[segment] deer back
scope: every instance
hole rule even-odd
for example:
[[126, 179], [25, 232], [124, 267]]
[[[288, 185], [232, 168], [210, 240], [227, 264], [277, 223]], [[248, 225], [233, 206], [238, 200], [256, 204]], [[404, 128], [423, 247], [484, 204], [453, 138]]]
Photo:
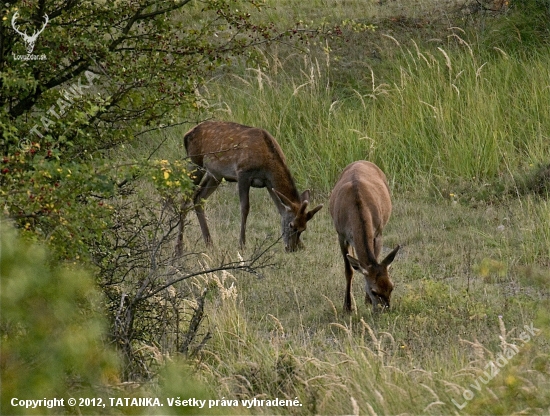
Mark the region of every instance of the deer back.
[[285, 157], [278, 143], [267, 131], [230, 122], [214, 121], [206, 121], [192, 128], [184, 137], [184, 142], [188, 156], [193, 164], [206, 170], [218, 180], [237, 181], [239, 173], [248, 172], [253, 176], [251, 186], [274, 188], [294, 202], [298, 202], [300, 197], [291, 174], [287, 166]]
[[382, 247], [382, 230], [390, 218], [392, 207], [390, 193], [385, 174], [373, 163], [366, 161], [357, 161], [347, 166], [342, 173], [331, 194], [329, 208], [335, 228], [339, 236], [341, 246], [345, 248], [352, 246], [355, 250], [356, 258], [346, 253], [345, 261], [356, 270], [360, 272], [365, 276], [367, 297], [375, 307], [379, 302], [388, 307], [393, 284], [389, 276], [388, 269], [398, 250], [398, 245], [380, 264], [377, 258]]
[[369, 260], [373, 259], [374, 253], [373, 239], [381, 234], [390, 217], [392, 208], [390, 193], [385, 174], [373, 163], [366, 161], [357, 161], [347, 166], [340, 176], [331, 194], [329, 209], [337, 232], [345, 236], [348, 241], [358, 250], [364, 251]]

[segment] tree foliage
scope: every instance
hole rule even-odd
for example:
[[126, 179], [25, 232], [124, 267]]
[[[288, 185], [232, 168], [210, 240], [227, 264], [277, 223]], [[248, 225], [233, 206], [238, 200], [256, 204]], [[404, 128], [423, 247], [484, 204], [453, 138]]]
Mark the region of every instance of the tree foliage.
[[[122, 1], [114, 2], [92, 1], [42, 1], [35, 5], [25, 1], [11, 3], [4, 11], [2, 31], [2, 93], [1, 100], [5, 120], [13, 124], [4, 135], [5, 145], [24, 134], [29, 142], [39, 142], [42, 149], [72, 145], [74, 154], [110, 147], [142, 131], [144, 127], [174, 121], [174, 109], [184, 110], [195, 105], [193, 92], [204, 76], [231, 57], [241, 55], [253, 45], [269, 41], [281, 35], [272, 27], [253, 24], [249, 13], [237, 9], [239, 1], [208, 1], [194, 4], [189, 0], [163, 1]], [[49, 16], [48, 25], [37, 40], [33, 55], [44, 56], [45, 60], [17, 60], [24, 52], [24, 43], [12, 24], [15, 12], [29, 34]], [[255, 8], [260, 6], [252, 0], [243, 5]]]
[[154, 365], [143, 351], [180, 352], [188, 355], [196, 354], [208, 337], [199, 330], [208, 283], [193, 290], [178, 283], [211, 270], [237, 269], [252, 272], [258, 267], [259, 255], [254, 254], [250, 260], [224, 263], [209, 268], [202, 264], [198, 253], [187, 254], [178, 260], [173, 258], [173, 231], [181, 225], [177, 200], [193, 191], [185, 160], [155, 160], [155, 148], [141, 160], [113, 158], [126, 145], [197, 116], [201, 106], [200, 86], [207, 76], [238, 59], [254, 60], [259, 46], [283, 39], [300, 42], [323, 31], [301, 28], [279, 28], [258, 21], [264, 2], [257, 0], [118, 0], [114, 1], [94, 0], [17, 0], [1, 5], [0, 42], [0, 199], [4, 212], [29, 239], [46, 241], [53, 250], [52, 265], [60, 260], [93, 264], [97, 283], [105, 295], [105, 307], [109, 317], [109, 336], [124, 358], [122, 377], [126, 379], [150, 378]]
[[[166, 172], [155, 158], [123, 164], [105, 160], [105, 151], [121, 144], [141, 139], [144, 132], [165, 128], [181, 122], [201, 105], [196, 90], [208, 74], [235, 59], [253, 59], [255, 46], [292, 36], [304, 39], [320, 31], [299, 28], [279, 29], [270, 24], [255, 22], [253, 17], [262, 9], [262, 1], [202, 0], [121, 0], [113, 1], [43, 0], [36, 2], [23, 0], [5, 3], [1, 9], [0, 42], [0, 147], [2, 154], [0, 182], [4, 211], [17, 221], [18, 226], [53, 242], [73, 242], [60, 248], [60, 257], [70, 259], [80, 258], [87, 253], [88, 242], [110, 226], [111, 212], [106, 201], [118, 192], [121, 186], [140, 176], [162, 178]], [[28, 53], [22, 33], [37, 34], [32, 55]], [[179, 169], [179, 184], [184, 191], [191, 189], [183, 169]]]

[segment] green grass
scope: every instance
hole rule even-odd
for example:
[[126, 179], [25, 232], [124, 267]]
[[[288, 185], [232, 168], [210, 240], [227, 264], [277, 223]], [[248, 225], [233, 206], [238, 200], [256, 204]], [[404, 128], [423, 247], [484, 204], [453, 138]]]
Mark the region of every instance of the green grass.
[[[549, 146], [550, 116], [542, 109], [550, 99], [550, 88], [541, 88], [550, 76], [550, 54], [539, 54], [526, 60], [499, 53], [480, 53], [462, 39], [460, 30], [452, 33], [453, 45], [439, 46], [423, 49], [414, 42], [395, 45], [401, 52], [393, 68], [380, 76], [370, 69], [366, 75], [368, 82], [351, 91], [340, 88], [332, 82], [331, 55], [328, 51], [322, 56], [291, 57], [286, 61], [275, 54], [267, 59], [265, 68], [247, 68], [240, 74], [232, 74], [208, 84], [205, 93], [209, 113], [217, 117], [265, 128], [277, 138], [285, 151], [292, 171], [302, 185], [328, 191], [344, 166], [357, 159], [370, 159], [384, 169], [397, 189], [409, 189], [421, 180], [427, 180], [431, 185], [440, 186], [461, 179], [482, 186], [483, 182], [502, 183], [511, 178], [514, 173], [547, 161], [550, 156]], [[286, 71], [287, 65], [294, 70]]]
[[[496, 49], [459, 29], [443, 30], [430, 42], [403, 39], [405, 31], [390, 36], [380, 30], [373, 41], [363, 31], [351, 44], [358, 49], [358, 39], [370, 39], [382, 53], [381, 59], [353, 50], [347, 59], [339, 42], [311, 45], [305, 56], [276, 45], [262, 52], [265, 58], [260, 66], [233, 68], [229, 75], [217, 76], [201, 89], [204, 115], [265, 128], [279, 140], [300, 189], [312, 188], [313, 204], [324, 203], [326, 207], [311, 221], [304, 236], [305, 252], [286, 254], [279, 241], [269, 253], [273, 266], [262, 271], [262, 278], [244, 274], [226, 276], [207, 313], [214, 335], [197, 367], [218, 398], [299, 399], [301, 407], [237, 409], [237, 413], [270, 414], [476, 414], [547, 413], [550, 409], [550, 343], [549, 324], [550, 208], [546, 195], [531, 195], [522, 184], [534, 169], [550, 160], [550, 116], [546, 110], [550, 97], [550, 51], [545, 46], [526, 54]], [[352, 287], [357, 309], [350, 317], [343, 314], [344, 277], [343, 263], [327, 207], [328, 195], [338, 175], [347, 164], [360, 158], [374, 161], [387, 173], [393, 193], [394, 211], [385, 231], [384, 253], [397, 244], [403, 245], [391, 271], [396, 284], [390, 311], [375, 317], [364, 303], [363, 281], [356, 275]], [[252, 190], [246, 251], [236, 252], [240, 219], [238, 196], [234, 185], [225, 184], [207, 201], [206, 208], [215, 248], [206, 251], [205, 259], [214, 262], [250, 255], [261, 243], [275, 241], [280, 233], [279, 217], [265, 190]], [[272, 19], [287, 22], [305, 15], [318, 22], [328, 6], [337, 20], [358, 15], [359, 2], [296, 2], [288, 0], [274, 6]], [[525, 325], [531, 325], [544, 331], [526, 343], [493, 380], [477, 389], [471, 387], [507, 344], [517, 344]], [[160, 156], [185, 155], [181, 138], [189, 125], [168, 133]], [[407, 6], [408, 17], [422, 17], [434, 3], [426, 1], [422, 5], [388, 1], [391, 11]], [[197, 222], [192, 213], [185, 237], [189, 251], [203, 247]], [[464, 400], [463, 391], [473, 390], [473, 399]], [[467, 405], [460, 411], [451, 400]]]
[[[359, 413], [400, 413], [453, 413], [456, 408], [452, 400], [463, 403], [462, 393], [501, 351], [499, 315], [505, 324], [508, 343], [514, 343], [526, 324], [547, 330], [548, 270], [536, 265], [526, 267], [521, 246], [529, 244], [527, 223], [541, 221], [548, 211], [524, 210], [525, 201], [510, 200], [507, 205], [474, 208], [447, 200], [437, 201], [410, 193], [394, 196], [395, 211], [385, 232], [385, 252], [397, 243], [404, 245], [391, 271], [396, 285], [390, 312], [375, 317], [364, 303], [364, 284], [359, 276], [355, 276], [353, 288], [357, 309], [351, 316], [343, 315], [342, 308], [345, 280], [336, 235], [327, 211], [323, 209], [312, 222], [304, 237], [307, 250], [294, 254], [286, 254], [279, 242], [271, 252], [273, 267], [265, 270], [261, 279], [245, 274], [226, 278], [225, 287], [235, 284], [236, 292], [224, 301], [215, 301], [209, 314], [215, 334], [202, 361], [203, 374], [219, 396], [243, 398], [299, 398], [304, 408], [277, 409], [275, 413], [304, 414], [312, 413], [332, 414]], [[507, 413], [530, 406], [548, 406], [550, 398], [546, 392], [550, 379], [547, 368], [533, 369], [535, 360], [548, 360], [550, 341], [546, 332], [531, 341], [489, 386], [475, 395], [465, 411], [477, 413]], [[207, 210], [216, 247], [208, 252], [210, 259], [239, 258], [234, 244], [238, 239], [238, 198], [233, 185], [227, 184], [211, 197]], [[241, 254], [246, 257], [266, 238], [274, 239], [279, 231], [278, 216], [265, 190], [254, 190], [248, 232], [249, 247]], [[186, 237], [190, 248], [202, 244], [196, 220], [192, 216]], [[508, 395], [520, 390], [525, 396], [517, 403]], [[258, 407], [252, 413], [272, 413], [275, 409]], [[313, 203], [326, 202], [326, 195], [318, 195]], [[509, 406], [500, 411], [503, 399]], [[506, 223], [504, 231], [497, 227]]]
[[305, 3], [298, 0], [266, 0], [264, 10], [269, 21], [285, 23], [300, 21], [316, 23], [322, 22], [339, 23], [346, 20], [354, 19], [364, 21], [385, 19], [394, 17], [419, 18], [431, 17], [441, 14], [441, 10], [448, 10], [459, 6], [465, 2], [453, 0], [438, 1], [434, 0], [396, 0], [392, 1], [362, 0], [315, 0]]

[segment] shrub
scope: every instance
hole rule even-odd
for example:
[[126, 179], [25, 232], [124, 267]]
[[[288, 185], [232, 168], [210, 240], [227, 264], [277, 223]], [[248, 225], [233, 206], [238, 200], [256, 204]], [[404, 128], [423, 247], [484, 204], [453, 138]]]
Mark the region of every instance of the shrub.
[[[70, 391], [85, 394], [94, 390], [88, 397], [97, 397], [97, 387], [117, 377], [118, 366], [115, 354], [106, 347], [102, 341], [106, 326], [100, 310], [101, 298], [90, 276], [84, 270], [53, 267], [48, 267], [47, 252], [40, 246], [23, 242], [12, 228], [1, 224], [1, 316], [0, 320], [2, 389], [1, 406], [3, 414], [41, 414], [49, 410], [43, 406], [32, 409], [11, 406], [11, 398], [35, 399], [62, 397]], [[60, 410], [50, 409], [53, 414]]]

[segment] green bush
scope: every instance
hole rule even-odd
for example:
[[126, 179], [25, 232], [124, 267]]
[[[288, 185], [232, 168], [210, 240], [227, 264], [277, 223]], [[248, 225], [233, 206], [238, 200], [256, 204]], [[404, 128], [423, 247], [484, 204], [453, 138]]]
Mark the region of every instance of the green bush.
[[[14, 229], [4, 223], [0, 225], [1, 232], [0, 255], [1, 259], [0, 274], [1, 278], [0, 363], [2, 387], [0, 405], [0, 414], [55, 414], [84, 411], [95, 413], [100, 413], [149, 414], [156, 409], [162, 414], [185, 414], [201, 412], [217, 412], [216, 408], [211, 409], [186, 406], [169, 406], [169, 400], [194, 398], [207, 401], [214, 396], [208, 395], [207, 389], [192, 376], [188, 364], [184, 361], [159, 357], [159, 370], [155, 384], [135, 385], [128, 391], [120, 381], [122, 372], [120, 362], [115, 353], [106, 346], [107, 324], [101, 311], [104, 306], [101, 295], [89, 274], [84, 270], [48, 266], [50, 258], [47, 251], [36, 244], [29, 244], [19, 237]], [[111, 399], [124, 398], [158, 397], [163, 406], [154, 408], [121, 406], [111, 407]], [[72, 407], [67, 403], [69, 398], [101, 398], [105, 407]], [[56, 398], [64, 401], [51, 408], [45, 402], [34, 408], [27, 408], [19, 404], [21, 400], [50, 400]], [[13, 398], [18, 405], [12, 407]]]
[[67, 398], [67, 393], [80, 394], [90, 397], [97, 397], [97, 387], [117, 377], [118, 371], [117, 360], [114, 354], [106, 348], [102, 340], [106, 328], [105, 321], [99, 312], [101, 299], [91, 277], [84, 270], [51, 267], [47, 266], [48, 260], [46, 251], [42, 247], [22, 241], [11, 227], [1, 224], [1, 316], [0, 320], [2, 389], [0, 413], [5, 414], [30, 414], [59, 413], [59, 409], [12, 407], [11, 402], [12, 398], [22, 399]]

